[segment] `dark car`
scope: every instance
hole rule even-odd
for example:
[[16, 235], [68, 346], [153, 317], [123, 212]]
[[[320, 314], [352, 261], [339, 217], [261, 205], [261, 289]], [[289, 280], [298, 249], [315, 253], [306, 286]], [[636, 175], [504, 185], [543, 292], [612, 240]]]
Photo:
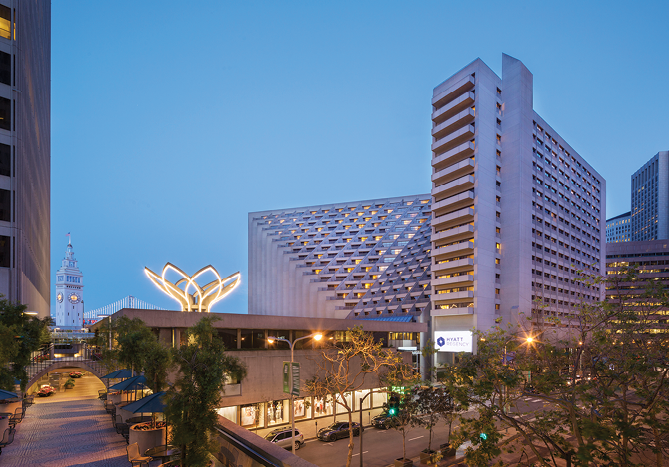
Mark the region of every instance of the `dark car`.
[[[319, 440], [330, 442], [334, 441], [341, 438], [347, 438], [349, 435], [349, 422], [336, 422], [325, 428], [319, 429], [317, 436]], [[353, 428], [353, 432], [354, 436], [360, 436], [361, 428], [359, 424], [355, 422], [352, 423]]]
[[382, 429], [388, 429], [392, 427], [392, 420], [393, 416], [391, 416], [388, 412], [384, 412], [372, 418], [371, 423], [375, 428]]

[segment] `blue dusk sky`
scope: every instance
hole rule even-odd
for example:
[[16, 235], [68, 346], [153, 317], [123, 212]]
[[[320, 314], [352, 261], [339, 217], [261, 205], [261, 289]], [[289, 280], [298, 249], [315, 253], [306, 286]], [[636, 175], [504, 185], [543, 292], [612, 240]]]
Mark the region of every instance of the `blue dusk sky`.
[[607, 218], [630, 209], [630, 175], [660, 150], [669, 150], [669, 43], [667, 32], [669, 1], [599, 2], [311, 1], [58, 1], [52, 2], [52, 282], [65, 252], [69, 231], [84, 279], [84, 304], [88, 311], [130, 295], [172, 310], [177, 304], [156, 289], [142, 273], [145, 265], [158, 272], [168, 260], [191, 274], [210, 263], [224, 275], [242, 271], [242, 285], [212, 310], [220, 312], [247, 313], [247, 226], [248, 212], [430, 192], [430, 101], [433, 88], [478, 57], [501, 76], [502, 52], [521, 60], [534, 75], [534, 109], [607, 180]]

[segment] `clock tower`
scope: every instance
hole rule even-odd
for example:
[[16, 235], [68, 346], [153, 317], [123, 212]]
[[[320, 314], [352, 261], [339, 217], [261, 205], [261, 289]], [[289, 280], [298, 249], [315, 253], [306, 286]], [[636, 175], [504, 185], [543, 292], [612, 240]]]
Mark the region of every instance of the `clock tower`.
[[57, 272], [56, 289], [56, 315], [55, 319], [57, 327], [82, 327], [84, 315], [83, 302], [83, 275], [80, 271], [77, 265], [77, 261], [74, 257], [71, 241], [67, 244], [66, 256]]

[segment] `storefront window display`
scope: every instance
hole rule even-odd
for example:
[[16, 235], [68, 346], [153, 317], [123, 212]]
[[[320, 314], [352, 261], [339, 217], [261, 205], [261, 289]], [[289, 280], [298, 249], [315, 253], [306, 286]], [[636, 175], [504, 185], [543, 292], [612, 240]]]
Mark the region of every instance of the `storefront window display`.
[[236, 406], [232, 406], [230, 407], [226, 407], [218, 408], [217, 410], [218, 414], [234, 423], [238, 423], [237, 416], [237, 411], [238, 407]]
[[314, 398], [313, 403], [314, 417], [319, 417], [331, 415], [333, 414], [333, 402], [332, 398]]
[[337, 402], [337, 414], [347, 413], [347, 411], [343, 405], [340, 404], [345, 402], [352, 411], [353, 410], [355, 410], [353, 403], [352, 396], [353, 395], [349, 392], [345, 393], [344, 394], [344, 399], [341, 398], [341, 395], [337, 395], [337, 400], [342, 402], [341, 403]]
[[375, 392], [369, 397], [372, 398], [373, 407], [376, 408], [383, 407], [383, 406], [387, 401], [387, 393], [383, 392]]
[[256, 403], [258, 404], [253, 404], [241, 406], [241, 426], [254, 428], [257, 427], [264, 427], [264, 415], [265, 411], [264, 409], [265, 403]]
[[356, 407], [359, 410], [360, 399], [366, 397], [363, 402], [362, 409], [366, 410], [370, 409], [371, 405], [371, 399], [376, 394], [368, 395], [370, 390], [364, 390], [360, 391], [355, 391], [355, 395]]
[[267, 403], [267, 425], [270, 426], [278, 424], [287, 423], [290, 421], [289, 416], [289, 400], [280, 400], [276, 401], [271, 401]]
[[304, 418], [309, 418], [309, 408], [306, 406], [310, 405], [310, 398], [295, 398], [294, 401], [294, 416], [295, 420], [306, 419]]

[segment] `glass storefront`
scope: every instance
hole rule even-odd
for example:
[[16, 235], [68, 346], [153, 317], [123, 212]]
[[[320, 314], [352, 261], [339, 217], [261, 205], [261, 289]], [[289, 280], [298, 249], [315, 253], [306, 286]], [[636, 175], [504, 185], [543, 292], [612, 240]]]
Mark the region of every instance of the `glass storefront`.
[[[217, 409], [218, 413], [227, 419], [248, 429], [261, 429], [290, 423], [290, 399], [277, 400], [236, 406], [224, 407]], [[333, 415], [335, 409], [334, 396], [324, 397], [325, 398], [309, 397], [294, 398], [294, 416], [296, 421], [316, 419]], [[350, 408], [355, 411], [359, 410], [360, 399], [367, 396], [363, 403], [363, 410], [380, 409], [387, 400], [387, 394], [382, 392], [375, 392], [379, 389], [371, 390], [367, 389], [344, 394], [344, 399]], [[337, 404], [336, 410], [338, 415], [347, 413], [343, 406]], [[342, 396], [338, 395], [340, 401]], [[367, 395], [372, 391], [372, 395]]]
[[314, 398], [313, 407], [314, 413], [314, 417], [321, 417], [331, 415], [333, 414], [333, 400], [330, 398]]
[[289, 414], [289, 400], [287, 399], [281, 400], [271, 401], [267, 403], [267, 425], [270, 426], [278, 424], [288, 423], [290, 421]]

